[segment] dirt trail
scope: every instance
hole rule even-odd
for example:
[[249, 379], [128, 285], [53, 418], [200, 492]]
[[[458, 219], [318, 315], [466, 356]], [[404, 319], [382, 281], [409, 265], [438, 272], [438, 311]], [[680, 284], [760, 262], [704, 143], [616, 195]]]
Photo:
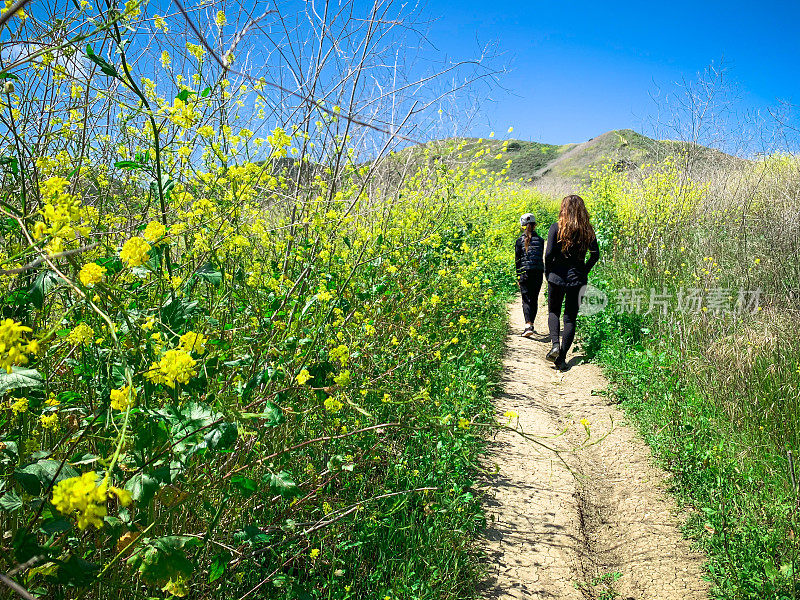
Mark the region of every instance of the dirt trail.
[[[500, 472], [489, 480], [487, 507], [489, 526], [485, 534], [490, 566], [484, 597], [494, 599], [701, 600], [708, 599], [708, 584], [703, 578], [703, 555], [692, 550], [680, 532], [676, 504], [665, 493], [668, 475], [653, 465], [649, 449], [633, 430], [624, 425], [623, 414], [603, 397], [590, 393], [608, 386], [598, 366], [583, 363], [573, 350], [568, 358], [572, 369], [562, 374], [543, 358], [550, 345], [541, 332], [546, 332], [546, 309], [540, 306], [534, 339], [521, 338], [521, 304], [511, 305], [510, 331], [504, 363], [503, 392], [496, 401], [497, 412], [516, 411], [523, 432], [543, 437], [541, 441], [560, 450], [566, 466], [554, 454], [511, 432], [501, 431], [494, 439], [488, 461], [498, 464]], [[589, 421], [592, 438], [598, 438], [611, 429], [611, 433], [599, 443], [571, 452], [587, 438], [581, 419]], [[552, 439], [569, 423], [573, 423], [565, 435]]]

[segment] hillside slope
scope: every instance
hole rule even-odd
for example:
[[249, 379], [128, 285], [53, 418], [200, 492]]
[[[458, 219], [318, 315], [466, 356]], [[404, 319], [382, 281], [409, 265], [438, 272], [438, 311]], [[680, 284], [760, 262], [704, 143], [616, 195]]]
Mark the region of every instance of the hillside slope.
[[514, 139], [507, 140], [466, 138], [450, 138], [408, 148], [394, 155], [413, 163], [419, 160], [423, 151], [428, 150], [430, 159], [437, 160], [446, 157], [458, 162], [474, 162], [476, 168], [485, 168], [491, 172], [499, 172], [504, 169], [510, 179], [555, 192], [572, 189], [590, 181], [592, 172], [611, 162], [617, 170], [633, 170], [645, 164], [659, 161], [671, 156], [695, 175], [701, 177], [712, 168], [733, 168], [747, 161], [701, 145], [685, 142], [666, 140], [655, 140], [629, 129], [609, 131], [582, 143], [557, 145]]

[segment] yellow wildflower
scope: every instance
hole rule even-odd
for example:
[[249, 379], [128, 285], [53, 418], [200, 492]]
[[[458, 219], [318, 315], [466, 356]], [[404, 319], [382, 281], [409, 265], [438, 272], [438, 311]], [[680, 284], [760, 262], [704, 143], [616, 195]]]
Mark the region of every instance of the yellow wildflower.
[[194, 352], [199, 355], [204, 354], [206, 349], [205, 346], [208, 340], [202, 333], [197, 333], [190, 331], [181, 336], [180, 339], [179, 348], [187, 352]]
[[[14, 5], [14, 0], [4, 0], [4, 8], [0, 9], [0, 15], [5, 13]], [[21, 21], [26, 19], [27, 16], [23, 9], [19, 9], [15, 14]]]
[[152, 247], [142, 237], [131, 237], [124, 245], [120, 253], [120, 258], [130, 267], [138, 267], [147, 261], [149, 252]]
[[134, 19], [139, 16], [141, 12], [138, 0], [128, 0], [125, 4], [125, 13], [130, 19]]
[[166, 352], [162, 357], [159, 362], [152, 364], [149, 370], [145, 373], [145, 377], [155, 384], [164, 384], [174, 389], [176, 383], [186, 384], [193, 377], [197, 375], [196, 367], [196, 362], [186, 350], [174, 349]]
[[203, 58], [206, 52], [204, 48], [200, 45], [192, 44], [191, 42], [187, 42], [186, 47], [190, 54], [195, 57], [198, 61], [202, 61]]
[[70, 333], [67, 339], [72, 344], [76, 346], [90, 344], [94, 338], [94, 332], [91, 327], [84, 323], [79, 323]]
[[185, 129], [192, 127], [200, 118], [200, 113], [196, 110], [192, 104], [184, 101], [179, 98], [175, 98], [174, 103], [170, 110], [171, 115], [170, 120], [177, 125]]
[[345, 370], [338, 375], [333, 378], [336, 384], [342, 387], [346, 387], [350, 382], [350, 370]]
[[338, 359], [343, 367], [347, 363], [349, 356], [349, 349], [347, 345], [342, 344], [337, 347], [331, 350], [329, 354], [332, 359]]
[[125, 411], [134, 404], [135, 396], [135, 392], [128, 386], [123, 387], [123, 388], [111, 390], [110, 394], [111, 404], [111, 408], [123, 412]]
[[53, 413], [49, 414], [42, 414], [39, 419], [41, 427], [44, 429], [49, 429], [55, 432], [59, 430], [59, 417], [57, 413]]
[[313, 376], [311, 376], [307, 369], [302, 369], [300, 373], [296, 377], [297, 382], [301, 385], [305, 385]]
[[166, 33], [168, 30], [167, 25], [165, 19], [161, 16], [156, 14], [153, 18], [154, 26], [157, 29], [159, 29]]
[[53, 489], [52, 504], [63, 514], [69, 516], [76, 515], [78, 527], [82, 530], [91, 525], [100, 528], [107, 513], [106, 503], [110, 494], [115, 495], [122, 506], [128, 506], [132, 500], [130, 492], [107, 484], [107, 477], [98, 484], [96, 471], [91, 471], [79, 476], [66, 479], [56, 484]]
[[324, 402], [325, 409], [332, 413], [336, 413], [340, 411], [343, 407], [343, 403], [333, 397], [328, 397]]
[[93, 262], [91, 262], [82, 267], [79, 273], [79, 278], [82, 284], [88, 287], [91, 287], [102, 280], [107, 270], [106, 268]]
[[13, 402], [10, 407], [12, 411], [15, 416], [24, 413], [28, 410], [29, 404], [29, 400], [26, 398], [20, 398]]
[[34, 353], [37, 348], [33, 341], [29, 342], [24, 338], [24, 334], [32, 332], [31, 328], [24, 326], [20, 323], [8, 318], [0, 322], [0, 368], [5, 368], [7, 373], [11, 373], [13, 365], [22, 365], [27, 364], [28, 360], [26, 353]]
[[166, 232], [166, 227], [161, 223], [157, 221], [150, 221], [143, 232], [142, 235], [147, 242], [154, 244], [162, 238], [163, 238]]

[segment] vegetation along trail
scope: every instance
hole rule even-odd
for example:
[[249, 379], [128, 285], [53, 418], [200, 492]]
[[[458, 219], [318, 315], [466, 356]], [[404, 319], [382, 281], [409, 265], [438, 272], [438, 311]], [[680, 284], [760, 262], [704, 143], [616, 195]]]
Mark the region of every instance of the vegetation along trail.
[[[667, 475], [653, 465], [648, 447], [623, 421], [623, 415], [602, 396], [591, 393], [608, 385], [597, 365], [581, 363], [581, 357], [575, 353], [568, 359], [573, 368], [562, 374], [545, 361], [546, 310], [541, 307], [536, 324], [538, 335], [528, 340], [516, 334], [523, 326], [519, 302], [510, 305], [510, 329], [503, 373], [503, 392], [497, 399], [498, 418], [508, 420], [532, 440], [508, 429], [499, 432], [490, 450], [490, 459], [500, 470], [491, 478], [487, 504], [489, 526], [486, 534], [490, 565], [486, 597], [494, 599], [527, 598], [550, 598], [699, 599], [708, 597], [708, 583], [702, 579], [702, 555], [694, 551], [680, 533], [676, 505], [665, 493]], [[542, 447], [537, 441], [559, 452]]]

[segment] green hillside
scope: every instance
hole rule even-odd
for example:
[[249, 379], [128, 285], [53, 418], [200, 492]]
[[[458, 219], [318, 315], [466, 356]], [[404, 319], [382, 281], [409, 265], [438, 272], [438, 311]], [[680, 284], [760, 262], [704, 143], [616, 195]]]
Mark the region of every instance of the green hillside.
[[[433, 141], [406, 149], [394, 155], [394, 160], [416, 164], [427, 149], [429, 161], [446, 159], [459, 163], [474, 162], [476, 167], [485, 168], [491, 172], [499, 172], [505, 168], [510, 179], [533, 184], [561, 184], [573, 185], [588, 182], [593, 171], [611, 162], [617, 170], [631, 170], [648, 163], [657, 162], [669, 156], [699, 175], [710, 166], [732, 167], [745, 161], [705, 146], [672, 140], [655, 140], [629, 129], [607, 131], [585, 142], [560, 145], [514, 139], [506, 140], [470, 138], [453, 138]], [[512, 163], [507, 167], [509, 158]]]

